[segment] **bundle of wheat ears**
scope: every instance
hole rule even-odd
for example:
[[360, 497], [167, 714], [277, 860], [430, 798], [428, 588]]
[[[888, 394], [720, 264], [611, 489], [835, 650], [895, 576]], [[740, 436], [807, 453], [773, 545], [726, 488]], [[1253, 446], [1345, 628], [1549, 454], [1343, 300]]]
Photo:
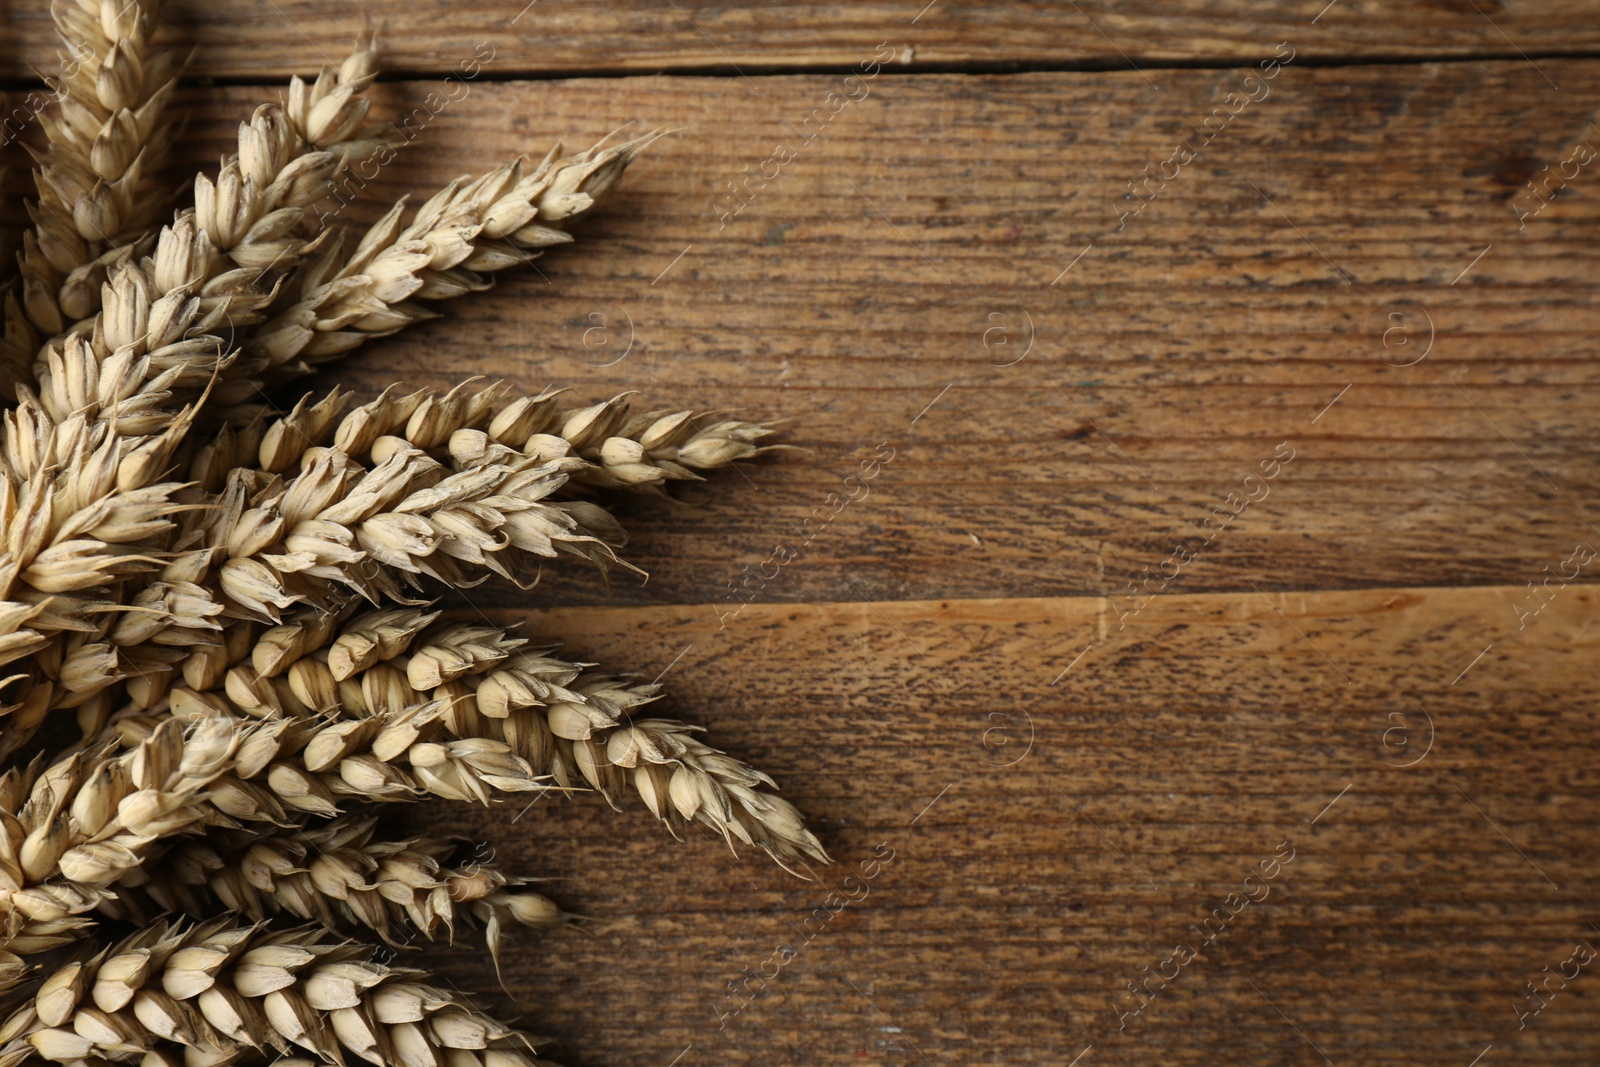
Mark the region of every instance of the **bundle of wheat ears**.
[[296, 398], [285, 384], [373, 339], [435, 315], [436, 302], [487, 286], [490, 275], [572, 239], [567, 228], [606, 196], [651, 136], [617, 140], [451, 182], [412, 212], [401, 203], [364, 231], [319, 230], [315, 211], [363, 160], [394, 157], [393, 128], [370, 118], [364, 94], [377, 73], [374, 41], [240, 122], [236, 151], [177, 195], [157, 181], [173, 130], [164, 115], [182, 64], [152, 43], [160, 0], [58, 0], [53, 15], [65, 47], [30, 104], [7, 112], [34, 124], [34, 188], [5, 305], [0, 439], [0, 757], [0, 1067], [32, 1060], [205, 1065], [264, 1060], [512, 1067], [537, 1063], [535, 1042], [417, 970], [384, 962], [383, 946], [480, 930], [497, 956], [507, 926], [553, 927], [565, 914], [521, 877], [460, 853], [456, 841], [384, 838], [369, 806], [434, 797], [486, 805], [546, 790], [599, 792], [616, 807], [632, 792], [675, 833], [696, 821], [793, 869], [828, 857], [768, 776], [703, 743], [695, 726], [646, 715], [658, 687], [575, 662], [484, 621], [461, 622], [436, 605], [441, 594], [489, 578], [531, 585], [546, 560], [568, 554], [604, 568], [621, 563], [622, 529], [598, 501], [619, 493], [654, 493], [762, 452], [772, 427], [713, 414], [633, 410], [625, 397], [585, 407], [471, 381], [447, 392], [396, 386], [360, 405], [345, 390]]

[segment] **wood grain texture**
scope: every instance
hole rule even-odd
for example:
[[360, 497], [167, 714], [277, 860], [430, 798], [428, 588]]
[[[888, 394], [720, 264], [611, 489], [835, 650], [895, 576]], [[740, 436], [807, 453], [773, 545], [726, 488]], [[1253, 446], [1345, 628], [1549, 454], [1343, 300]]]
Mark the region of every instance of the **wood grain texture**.
[[[1119, 233], [1117, 193], [1238, 82], [1237, 72], [1167, 72], [1156, 90], [1134, 75], [947, 76], [876, 83], [723, 229], [711, 205], [725, 180], [790, 140], [782, 119], [826, 97], [836, 77], [762, 78], [760, 98], [725, 78], [484, 86], [435, 121], [373, 191], [378, 200], [566, 131], [592, 138], [629, 119], [686, 126], [643, 159], [613, 206], [540, 269], [341, 369], [369, 392], [394, 375], [440, 384], [490, 372], [530, 388], [570, 383], [583, 401], [638, 387], [646, 404], [712, 403], [794, 420], [787, 439], [813, 450], [749, 465], [694, 494], [699, 507], [624, 506], [647, 586], [556, 567], [532, 598], [484, 586], [470, 600], [499, 619], [532, 617], [529, 631], [596, 662], [666, 677], [664, 712], [708, 725], [711, 740], [769, 770], [814, 819], [839, 864], [808, 885], [703, 838], [675, 847], [638, 811], [617, 815], [592, 802], [490, 817], [436, 806], [404, 822], [490, 840], [510, 866], [549, 874], [564, 905], [615, 922], [597, 941], [569, 934], [512, 953], [506, 985], [576, 1064], [1068, 1063], [1092, 1043], [1092, 1063], [1470, 1062], [1488, 1044], [1549, 1065], [1593, 1060], [1593, 995], [1579, 979], [1519, 1032], [1518, 996], [1592, 931], [1594, 776], [1592, 588], [1565, 588], [1521, 631], [1518, 599], [1594, 531], [1594, 198], [1580, 180], [1522, 228], [1508, 206], [1530, 176], [1582, 138], [1597, 67], [1549, 63], [1564, 96], [1520, 63], [1327, 70], [1293, 69]], [[1138, 982], [1286, 840], [1297, 858], [1145, 1012], [1116, 1028]], [[1287, 441], [1295, 456], [1164, 594], [1130, 600], [1123, 593]], [[725, 585], [764, 563], [883, 441], [896, 454], [736, 616]], [[881, 844], [896, 851], [864, 897], [818, 927], [814, 913]], [[727, 986], [799, 938], [799, 955], [736, 1016]], [[480, 955], [466, 950], [444, 966], [466, 988], [492, 986]], [[418, 98], [424, 85], [396, 85], [387, 107]], [[616, 334], [586, 347], [598, 313]]]
[[[429, 811], [463, 834], [495, 843], [500, 860], [560, 878], [552, 890], [567, 906], [614, 922], [596, 942], [564, 933], [509, 953], [507, 985], [576, 1063], [665, 1064], [692, 1044], [680, 1063], [1066, 1063], [1092, 1042], [1100, 1064], [1323, 1063], [1298, 1030], [1335, 1062], [1468, 1063], [1482, 1048], [1544, 1064], [1587, 1063], [1594, 1053], [1594, 994], [1580, 978], [1518, 1033], [1520, 987], [1594, 934], [1592, 825], [1600, 814], [1593, 741], [1596, 589], [1566, 588], [1520, 633], [1510, 606], [1523, 591], [1505, 587], [1159, 596], [1121, 632], [1106, 602], [1081, 598], [758, 605], [722, 629], [706, 605], [535, 611], [527, 628], [589, 658], [667, 673], [666, 712], [708, 724], [710, 739], [756, 759], [815, 820], [838, 865], [803, 885], [753, 855], [733, 860], [708, 836], [672, 846], [638, 809], [618, 816], [592, 800], [530, 810], [514, 830], [451, 807]], [[1134, 1006], [1126, 991], [1192, 930], [1286, 840], [1296, 857], [1123, 1032], [1110, 1005]], [[799, 954], [734, 1017], [725, 986], [784, 946]], [[797, 929], [833, 892], [861, 897], [825, 923]], [[844, 884], [881, 842], [895, 853], [874, 879]], [[462, 954], [448, 972], [482, 987], [482, 962]], [[1052, 685], [1087, 640], [1096, 646]]]
[[[651, 579], [617, 578], [608, 594], [590, 575], [555, 569], [542, 593], [550, 603], [734, 601], [746, 564], [770, 575], [751, 584], [764, 601], [1118, 593], [1184, 544], [1199, 554], [1175, 582], [1191, 591], [1467, 584], [1535, 581], [1591, 530], [1597, 471], [1593, 414], [1600, 387], [1591, 341], [1600, 331], [1593, 166], [1518, 230], [1524, 183], [1584, 139], [1600, 66], [1556, 63], [1560, 97], [1521, 63], [1324, 70], [1283, 68], [1266, 99], [1247, 108], [1119, 233], [1128, 180], [1159, 160], [1239, 81], [1236, 72], [1166, 71], [1159, 91], [1132, 75], [941, 76], [876, 83], [807, 146], [782, 123], [838, 86], [836, 77], [763, 78], [764, 97], [720, 78], [482, 85], [433, 119], [369, 190], [374, 204], [549, 142], [558, 131], [583, 144], [630, 120], [685, 127], [642, 158], [578, 242], [419, 330], [337, 370], [370, 394], [398, 375], [438, 385], [488, 373], [530, 390], [564, 384], [584, 403], [636, 388], [645, 407], [713, 406], [793, 421], [785, 439], [811, 451], [772, 456], [689, 496], [703, 506], [624, 505], [635, 539], [628, 553]], [[796, 158], [725, 227], [715, 211], [726, 181], [770, 157], [781, 144]], [[1205, 547], [1202, 522], [1286, 448], [1295, 458]], [[224, 120], [247, 110], [251, 92], [235, 90], [194, 120], [200, 161], [223, 150]], [[847, 476], [884, 444], [895, 451], [862, 501], [837, 509]], [[381, 86], [380, 107], [391, 115], [422, 99], [427, 83]], [[781, 541], [802, 556], [776, 572], [767, 561]], [[488, 587], [471, 595], [489, 605], [517, 602]]]
[[[196, 48], [193, 74], [234, 79], [287, 77], [342, 58], [341, 50], [369, 18], [383, 26], [387, 69], [405, 72], [446, 71], [488, 41], [498, 53], [492, 69], [498, 74], [699, 71], [735, 76], [779, 69], [855, 66], [882, 41], [896, 46], [908, 71], [986, 65], [1072, 64], [1127, 71], [1148, 64], [1254, 62], [1285, 39], [1320, 60], [1592, 54], [1600, 45], [1600, 25], [1588, 0], [1436, 0], [1399, 6], [1374, 0], [1308, 0], [1267, 10], [1243, 0], [1159, 0], [997, 3], [950, 2], [776, 3], [753, 6], [631, 2], [504, 0], [465, 4], [444, 0], [337, 5], [309, 0], [238, 0], [225, 4], [177, 0], [166, 7], [171, 41]], [[11, 2], [0, 7], [0, 32], [19, 46], [6, 49], [0, 77], [26, 78], [55, 45], [45, 5]]]
[[[637, 388], [644, 406], [714, 406], [791, 421], [784, 439], [811, 451], [770, 456], [688, 493], [694, 503], [619, 506], [649, 584], [556, 566], [531, 596], [489, 584], [458, 604], [609, 667], [664, 677], [663, 713], [706, 725], [708, 740], [773, 773], [838, 861], [807, 883], [701, 835], [675, 844], [638, 808], [615, 814], [593, 797], [490, 812], [433, 804], [391, 816], [398, 827], [488, 841], [508, 868], [551, 877], [550, 894], [603, 926], [514, 938], [497, 1006], [557, 1039], [551, 1055], [576, 1067], [723, 1064], [1472, 1064], [1592, 1065], [1600, 1049], [1592, 968], [1525, 1020], [1526, 984], [1596, 939], [1595, 590], [1587, 567], [1571, 585], [1541, 583], [1596, 531], [1596, 169], [1587, 163], [1545, 207], [1527, 190], [1591, 138], [1600, 62], [1549, 59], [1310, 68], [1306, 60], [1503, 54], [1495, 25], [1527, 52], [1591, 49], [1589, 5], [1339, 3], [1317, 21], [1202, 4], [1082, 5], [1109, 43], [1067, 5], [939, 6], [895, 37], [880, 7], [682, 8], [716, 48], [668, 8], [538, 4], [490, 65], [498, 72], [705, 69], [726, 59], [756, 76], [476, 82], [379, 175], [349, 218], [562, 135], [576, 146], [630, 121], [682, 127], [650, 150], [575, 245], [326, 374], [369, 395], [393, 379], [445, 385], [482, 373], [531, 389], [567, 384], [581, 403]], [[758, 76], [770, 65], [854, 65], [885, 37], [915, 46], [914, 64], [1262, 57], [1292, 39], [1297, 59], [1141, 208], [1123, 193], [1245, 84], [1240, 69], [880, 76], [808, 139], [804, 121], [845, 86], [842, 75]], [[230, 7], [226, 31], [198, 6], [174, 5], [208, 47], [197, 71], [263, 79], [312, 66], [355, 28], [348, 12], [286, 2]], [[410, 113], [505, 9], [385, 8], [391, 64], [427, 74], [376, 88], [380, 114]], [[1295, 857], [1137, 1017], [1127, 983], [1145, 980], [1286, 841]], [[214, 165], [238, 118], [275, 89], [241, 86], [189, 93], [190, 165]], [[496, 988], [483, 951], [467, 944], [422, 958], [468, 990]], [[761, 167], [782, 144], [795, 156], [724, 226], [729, 182]], [[799, 953], [735, 1016], [727, 988], [787, 944]], [[859, 900], [825, 916], [879, 845], [894, 850]], [[894, 450], [855, 502], [830, 499], [883, 443]], [[801, 550], [742, 601], [728, 586], [765, 571], [779, 542]], [[19, 40], [42, 41], [36, 14], [14, 12]], [[1161, 583], [1180, 541], [1197, 556]]]

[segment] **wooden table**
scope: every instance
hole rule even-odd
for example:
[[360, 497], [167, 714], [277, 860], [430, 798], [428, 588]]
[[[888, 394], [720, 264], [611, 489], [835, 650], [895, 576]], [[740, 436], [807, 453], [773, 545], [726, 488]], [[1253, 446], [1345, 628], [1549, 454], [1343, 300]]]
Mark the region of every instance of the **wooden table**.
[[[1599, 976], [1577, 947], [1599, 944], [1594, 657], [1599, 296], [1600, 5], [1579, 0], [1255, 5], [1229, 0], [753, 5], [415, 0], [376, 5], [392, 73], [374, 91], [379, 115], [410, 113], [474, 54], [493, 57], [370, 188], [364, 217], [392, 198], [562, 139], [577, 148], [628, 122], [671, 126], [573, 245], [339, 369], [363, 391], [492, 375], [529, 390], [559, 384], [587, 403], [633, 388], [641, 405], [715, 407], [791, 421], [784, 440], [804, 448], [743, 465], [675, 504], [621, 506], [646, 583], [561, 565], [534, 594], [485, 586], [472, 605], [608, 667], [665, 676], [664, 712], [706, 725], [709, 739], [773, 773], [838, 861], [808, 883], [703, 835], [675, 844], [638, 808], [615, 814], [594, 798], [482, 813], [440, 805], [409, 811], [401, 824], [489, 840], [506, 866], [552, 877], [550, 893], [603, 926], [514, 939], [498, 1004], [555, 1039], [554, 1057], [580, 1065], [821, 1064], [1594, 1064]], [[294, 0], [210, 4], [173, 3], [174, 39], [199, 44], [188, 92], [194, 163], [214, 162], [241, 114], [346, 47], [362, 5]], [[486, 954], [470, 943], [425, 958], [464, 987], [495, 990]], [[4, 15], [27, 56], [45, 47], [46, 27], [32, 4]], [[844, 482], [865, 460], [892, 454], [867, 481]]]

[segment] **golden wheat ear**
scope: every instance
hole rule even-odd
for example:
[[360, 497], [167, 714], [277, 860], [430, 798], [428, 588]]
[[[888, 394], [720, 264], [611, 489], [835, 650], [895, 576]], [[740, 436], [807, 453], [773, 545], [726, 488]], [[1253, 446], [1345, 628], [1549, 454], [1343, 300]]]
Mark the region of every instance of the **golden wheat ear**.
[[[368, 102], [360, 96], [375, 75], [375, 55], [370, 42], [358, 42], [356, 53], [338, 70], [328, 69], [312, 84], [293, 79], [287, 106], [262, 104], [239, 129], [236, 155], [226, 160], [217, 177], [196, 176], [193, 207], [179, 212], [154, 238], [148, 255], [119, 255], [106, 262], [70, 318], [56, 325], [51, 339], [38, 353], [33, 367], [47, 415], [59, 421], [85, 410], [56, 403], [64, 391], [48, 382], [74, 334], [93, 360], [123, 359], [119, 405], [137, 404], [143, 393], [197, 392], [209, 388], [216, 367], [234, 362], [225, 341], [213, 331], [234, 332], [257, 320], [273, 299], [284, 274], [299, 258], [314, 253], [322, 239], [307, 232], [305, 209], [327, 195], [334, 179], [349, 162], [381, 147], [366, 122]], [[106, 412], [103, 401], [89, 413]]]
[[537, 1039], [492, 1020], [459, 993], [430, 984], [424, 972], [378, 963], [372, 949], [335, 938], [316, 928], [276, 931], [226, 917], [194, 925], [165, 922], [148, 926], [109, 948], [53, 969], [40, 983], [40, 993], [0, 1024], [0, 1062], [21, 1062], [35, 1055], [59, 1062], [125, 1058], [129, 1049], [159, 1049], [162, 1043], [189, 1050], [202, 1062], [250, 1056], [263, 1049], [304, 1050], [323, 1063], [342, 1063], [350, 1059], [423, 1067], [446, 1063], [468, 1067], [537, 1067]]
[[181, 66], [175, 52], [150, 48], [160, 5], [149, 0], [81, 0], [51, 5], [56, 29], [65, 48], [45, 81], [56, 104], [36, 115], [48, 144], [36, 157], [35, 180], [37, 199], [30, 207], [33, 223], [20, 258], [24, 318], [7, 326], [31, 331], [30, 348], [98, 310], [99, 286], [118, 250], [138, 241], [158, 221], [164, 197], [142, 180], [162, 166], [170, 143], [170, 128], [161, 120]]
[[[523, 585], [558, 555], [616, 567], [625, 532], [594, 496], [660, 492], [770, 450], [773, 426], [706, 411], [635, 411], [631, 393], [582, 407], [473, 380], [447, 391], [392, 389], [356, 408], [340, 389], [274, 414], [262, 390], [366, 341], [435, 315], [429, 304], [486, 287], [492, 275], [573, 238], [567, 227], [609, 196], [631, 161], [664, 131], [617, 133], [589, 149], [451, 182], [408, 217], [402, 205], [352, 239], [312, 224], [311, 208], [340, 191], [350, 164], [397, 147], [368, 115], [378, 53], [367, 33], [347, 60], [253, 111], [217, 174], [196, 177], [193, 204], [154, 231], [160, 200], [142, 181], [175, 133], [159, 122], [178, 64], [148, 48], [159, 0], [57, 0], [56, 23], [85, 64], [60, 76], [61, 110], [42, 119], [49, 146], [36, 156], [40, 202], [23, 243], [23, 283], [8, 294], [0, 373], [15, 407], [0, 413], [0, 711], [0, 758], [7, 758], [58, 710], [73, 710], [86, 739], [0, 777], [0, 1067], [40, 1059], [92, 1064], [142, 1055], [152, 1067], [234, 1062], [272, 1048], [290, 1064], [361, 1059], [417, 1067], [534, 1067], [532, 1040], [328, 930], [352, 924], [387, 942], [480, 925], [496, 964], [507, 925], [547, 926], [573, 917], [484, 858], [456, 865], [447, 842], [385, 840], [348, 807], [435, 797], [480, 804], [594, 790], [615, 806], [632, 792], [676, 835], [693, 824], [761, 849], [797, 874], [828, 856], [769, 776], [702, 742], [694, 725], [637, 715], [658, 696], [657, 686], [564, 660], [497, 625], [444, 618], [428, 598], [499, 576]], [[233, 913], [192, 925], [155, 923], [114, 944], [99, 923], [109, 916], [139, 922], [159, 907]], [[275, 915], [306, 917], [328, 929], [268, 930]]]
[[118, 898], [101, 912], [135, 919], [164, 912], [195, 915], [235, 911], [255, 921], [282, 914], [317, 923], [333, 934], [360, 928], [374, 933], [391, 946], [411, 945], [417, 938], [453, 941], [457, 934], [479, 929], [496, 955], [506, 925], [550, 928], [572, 919], [545, 895], [525, 887], [533, 880], [509, 875], [494, 864], [492, 853], [452, 863], [461, 842], [426, 838], [387, 840], [376, 834], [377, 819], [367, 816], [344, 816], [320, 823], [287, 827], [263, 834], [255, 829], [213, 831], [202, 837], [178, 841], [140, 871], [136, 884], [118, 884]]
[[615, 185], [634, 158], [667, 131], [654, 131], [609, 145], [610, 138], [582, 153], [566, 157], [558, 144], [530, 174], [519, 159], [478, 178], [454, 180], [423, 204], [408, 224], [402, 224], [403, 200], [348, 248], [304, 267], [305, 276], [289, 279], [298, 300], [247, 335], [244, 356], [229, 373], [253, 384], [248, 391], [298, 376], [372, 338], [390, 334], [435, 314], [419, 301], [443, 300], [487, 287], [486, 275], [530, 262], [546, 248], [574, 240], [567, 227], [592, 210]]
[[[702, 481], [705, 475], [783, 446], [762, 443], [777, 430], [775, 425], [727, 417], [726, 413], [664, 410], [632, 412], [632, 391], [587, 407], [563, 408], [557, 403], [565, 390], [548, 389], [535, 396], [520, 395], [500, 382], [478, 387], [475, 378], [444, 392], [427, 388], [404, 394], [394, 386], [370, 402], [345, 411], [351, 394], [337, 388], [320, 399], [304, 395], [288, 413], [273, 419], [262, 406], [251, 418], [265, 421], [259, 431], [252, 431], [253, 449], [235, 447], [232, 435], [196, 458], [191, 477], [215, 490], [228, 466], [253, 466], [270, 475], [299, 469], [316, 449], [327, 447], [369, 466], [408, 444], [458, 472], [495, 465], [518, 468], [556, 463], [567, 479], [553, 494], [562, 499], [617, 491], [661, 495], [673, 482]], [[226, 462], [216, 453], [226, 446]]]

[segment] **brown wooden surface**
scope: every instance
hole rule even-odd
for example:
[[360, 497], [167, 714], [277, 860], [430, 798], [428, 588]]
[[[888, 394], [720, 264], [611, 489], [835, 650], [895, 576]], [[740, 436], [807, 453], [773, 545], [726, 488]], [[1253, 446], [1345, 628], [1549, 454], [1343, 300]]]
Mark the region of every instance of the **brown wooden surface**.
[[[495, 373], [529, 388], [569, 384], [587, 402], [634, 387], [648, 406], [709, 404], [797, 420], [790, 439], [812, 451], [721, 480], [705, 508], [629, 507], [648, 584], [619, 578], [610, 595], [637, 603], [715, 600], [744, 562], [759, 563], [883, 441], [898, 451], [864, 503], [847, 508], [765, 592], [779, 601], [1108, 593], [1157, 563], [1284, 441], [1296, 452], [1264, 502], [1251, 506], [1179, 580], [1193, 590], [1526, 582], [1585, 533], [1598, 468], [1590, 411], [1598, 397], [1596, 197], [1581, 178], [1521, 230], [1509, 204], [1529, 178], [1585, 134], [1600, 67], [1571, 61], [1546, 65], [1568, 89], [1555, 95], [1524, 62], [1283, 71], [1274, 86], [1119, 234], [1116, 197], [1239, 80], [1235, 72], [1164, 71], [1162, 92], [1124, 74], [947, 75], [880, 81], [806, 149], [781, 121], [838, 87], [838, 77], [763, 78], [764, 97], [725, 79], [483, 85], [434, 120], [373, 186], [376, 201], [444, 181], [472, 162], [543, 150], [556, 130], [583, 144], [628, 121], [684, 126], [640, 161], [615, 205], [531, 276], [517, 278], [347, 372], [374, 389], [400, 364], [424, 382]], [[780, 142], [799, 152], [788, 172], [723, 229], [712, 206], [728, 177], [769, 157]], [[543, 595], [586, 604], [602, 592], [588, 575], [560, 568]], [[406, 110], [426, 86], [384, 86], [384, 106]], [[596, 347], [596, 314], [614, 326], [610, 347]], [[484, 589], [485, 602], [509, 604], [505, 590]]]
[[[1583, 58], [1311, 67], [1298, 60], [1503, 53], [1470, 3], [1394, 7], [1343, 1], [1320, 20], [1213, 4], [1084, 6], [1107, 34], [1145, 39], [1137, 55], [1257, 58], [1291, 38], [1300, 57], [1120, 233], [1116, 197], [1243, 80], [1230, 69], [959, 74], [876, 78], [742, 215], [720, 230], [712, 201], [842, 83], [840, 74], [477, 82], [380, 175], [363, 210], [561, 136], [577, 146], [629, 121], [682, 127], [650, 150], [574, 245], [329, 374], [370, 393], [394, 378], [441, 385], [481, 373], [591, 401], [633, 387], [643, 404], [715, 406], [792, 421], [785, 440], [811, 449], [747, 464], [691, 494], [696, 504], [620, 507], [649, 583], [558, 566], [533, 595], [485, 585], [466, 604], [609, 667], [665, 677], [663, 712], [707, 725], [709, 739], [775, 774], [839, 862], [808, 883], [702, 836], [677, 845], [639, 809], [615, 814], [590, 797], [486, 814], [439, 805], [399, 815], [398, 824], [489, 841], [508, 867], [555, 878], [550, 893], [606, 927], [514, 939], [498, 1004], [558, 1040], [551, 1054], [569, 1064], [1199, 1064], [1592, 1064], [1600, 1050], [1593, 965], [1518, 1031], [1524, 984], [1596, 943], [1595, 562], [1521, 630], [1516, 606], [1596, 528], [1597, 160], [1519, 230], [1525, 184], [1592, 137], [1600, 64]], [[549, 4], [531, 8], [503, 71], [711, 66], [671, 10]], [[917, 62], [1106, 58], [1100, 37], [1071, 28], [1072, 6], [940, 7], [918, 22]], [[823, 8], [685, 9], [738, 63], [854, 63], [884, 37], [863, 5], [842, 24]], [[380, 113], [408, 111], [432, 90], [479, 17], [415, 6], [381, 11], [397, 63], [434, 73], [378, 87]], [[1123, 1033], [1110, 1006], [1286, 840], [1296, 857]], [[1153, 568], [1283, 442], [1296, 457], [1176, 582], [1134, 613], [1125, 586]], [[881, 842], [896, 856], [725, 1029], [726, 983], [766, 960]], [[735, 617], [725, 587], [762, 561], [884, 441], [894, 460]], [[1591, 48], [1593, 5], [1478, 4], [1525, 50]], [[307, 66], [315, 51], [285, 28], [248, 52], [240, 44], [263, 9], [244, 4], [235, 25], [196, 24], [243, 75]], [[238, 117], [270, 87], [194, 90], [192, 162], [215, 161]], [[279, 3], [320, 48], [337, 55], [356, 11]], [[465, 988], [496, 988], [484, 953], [467, 946], [425, 957]], [[590, 42], [565, 54], [535, 34]]]
[[[1291, 40], [1310, 58], [1327, 61], [1585, 54], [1600, 48], [1600, 23], [1591, 0], [1430, 0], [1404, 5], [1371, 0], [1311, 0], [1267, 5], [1240, 0], [1108, 0], [962, 3], [957, 0], [842, 3], [777, 2], [748, 6], [638, 0], [483, 0], [422, 0], [361, 6], [308, 0], [173, 0], [167, 7], [172, 40], [201, 45], [192, 69], [197, 74], [234, 79], [302, 72], [337, 57], [369, 15], [383, 27], [390, 70], [410, 73], [449, 69], [486, 41], [496, 49], [495, 69], [504, 74], [699, 71], [735, 76], [796, 67], [853, 67], [885, 40], [903, 51], [904, 69], [1055, 64], [1129, 69], [1147, 64], [1255, 62], [1281, 40]], [[0, 32], [19, 43], [4, 56], [3, 76], [24, 77], [54, 45], [46, 5], [10, 0], [0, 7]]]

